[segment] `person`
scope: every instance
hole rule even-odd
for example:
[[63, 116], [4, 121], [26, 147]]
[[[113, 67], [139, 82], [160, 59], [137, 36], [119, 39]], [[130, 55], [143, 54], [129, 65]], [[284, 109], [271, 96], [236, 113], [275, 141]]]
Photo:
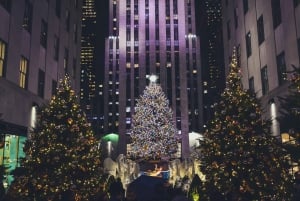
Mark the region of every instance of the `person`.
[[75, 193], [73, 191], [69, 190], [62, 192], [61, 195], [61, 199], [59, 200], [68, 201], [75, 201]]
[[92, 201], [109, 201], [109, 197], [108, 197], [107, 193], [103, 192], [101, 192], [97, 194], [93, 197]]
[[134, 185], [130, 184], [129, 184], [127, 188], [125, 201], [138, 201], [136, 189], [135, 189]]
[[173, 194], [172, 201], [189, 201], [189, 200], [182, 190], [181, 188], [176, 188], [173, 190]]
[[121, 182], [117, 180], [118, 181], [116, 181], [112, 183], [111, 184], [109, 188], [109, 191], [110, 197], [109, 201], [124, 201], [125, 193], [125, 191], [123, 187]]

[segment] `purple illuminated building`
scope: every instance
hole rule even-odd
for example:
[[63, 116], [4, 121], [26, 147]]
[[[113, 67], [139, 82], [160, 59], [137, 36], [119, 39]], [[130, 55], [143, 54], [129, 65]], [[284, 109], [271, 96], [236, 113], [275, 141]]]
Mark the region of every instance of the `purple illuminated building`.
[[104, 84], [104, 130], [108, 133], [114, 132], [119, 134], [120, 139], [118, 149], [118, 153], [126, 153], [126, 148], [129, 141], [129, 131], [131, 124], [131, 118], [134, 111], [135, 101], [145, 88], [148, 82], [147, 75], [155, 74], [159, 76], [159, 81], [168, 99], [174, 114], [174, 121], [180, 135], [182, 136], [180, 145], [181, 149], [181, 155], [183, 158], [189, 156], [189, 133], [201, 131], [203, 125], [202, 108], [202, 89], [199, 45], [200, 45], [199, 37], [196, 36], [194, 2], [193, 0], [124, 0], [120, 1], [116, 0], [111, 0], [109, 7], [109, 36], [106, 41], [105, 81]]

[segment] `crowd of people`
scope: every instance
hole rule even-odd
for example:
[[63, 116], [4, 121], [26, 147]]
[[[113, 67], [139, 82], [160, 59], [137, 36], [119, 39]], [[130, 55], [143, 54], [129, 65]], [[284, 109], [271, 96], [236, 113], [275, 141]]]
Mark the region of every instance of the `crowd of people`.
[[156, 184], [154, 188], [152, 189], [154, 193], [149, 196], [150, 195], [142, 195], [139, 192], [138, 186], [132, 183], [128, 185], [126, 191], [123, 187], [121, 182], [117, 180], [110, 185], [109, 192], [110, 197], [108, 199], [108, 196], [104, 195], [103, 196], [99, 201], [149, 201], [188, 201], [188, 199], [186, 195], [182, 190], [178, 188], [174, 188], [169, 185], [168, 182]]

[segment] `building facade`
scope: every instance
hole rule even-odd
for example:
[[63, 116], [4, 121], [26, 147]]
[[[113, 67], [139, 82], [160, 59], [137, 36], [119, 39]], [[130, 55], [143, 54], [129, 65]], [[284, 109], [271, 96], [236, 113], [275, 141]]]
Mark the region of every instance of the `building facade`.
[[102, 81], [101, 77], [104, 73], [99, 70], [104, 68], [97, 62], [99, 50], [98, 52], [99, 47], [98, 38], [101, 38], [99, 32], [99, 12], [97, 12], [97, 7], [96, 3], [100, 3], [93, 0], [83, 0], [82, 13], [82, 22], [81, 45], [81, 55], [80, 60], [81, 64], [80, 79], [80, 103], [86, 114], [89, 122], [91, 123], [93, 130], [95, 134], [99, 135], [103, 132], [102, 127], [101, 117], [99, 109], [100, 109], [99, 105], [103, 105], [103, 97], [99, 94], [100, 90], [99, 84], [101, 80]]
[[299, 66], [300, 54], [300, 0], [269, 0], [265, 1], [247, 0], [232, 0], [234, 1], [222, 0], [223, 14], [223, 34], [224, 44], [225, 66], [228, 66], [234, 45], [238, 48], [239, 60], [243, 77], [242, 80], [244, 88], [248, 89], [256, 93], [257, 97], [261, 99], [263, 108], [264, 108], [266, 117], [272, 120], [272, 133], [276, 136], [280, 136], [279, 126], [276, 119], [279, 114], [278, 110], [280, 106], [279, 105], [278, 97], [284, 95], [287, 90], [287, 72], [292, 70], [292, 65]]
[[202, 85], [201, 78], [199, 38], [196, 36], [194, 2], [190, 0], [112, 0], [109, 6], [109, 36], [106, 41], [105, 84], [104, 89], [104, 129], [109, 133], [114, 132], [119, 134], [119, 153], [126, 153], [126, 147], [129, 137], [129, 133], [131, 125], [131, 117], [134, 112], [135, 101], [143, 91], [148, 83], [147, 76], [153, 74], [157, 75], [160, 83], [168, 99], [171, 107], [174, 113], [174, 122], [181, 137], [181, 149], [182, 157], [187, 157], [189, 154], [189, 133], [193, 131], [198, 131], [202, 129], [203, 122], [202, 117]]
[[212, 107], [219, 97], [225, 86], [224, 58], [223, 45], [222, 15], [222, 11], [221, 0], [197, 0], [196, 8], [197, 8], [196, 16], [197, 26], [197, 31], [199, 33], [201, 40], [201, 54], [202, 70], [203, 92], [203, 116], [205, 124], [211, 119], [213, 115], [213, 111]]
[[89, 117], [93, 116], [94, 111], [96, 102], [96, 86], [95, 63], [95, 56], [96, 34], [96, 28], [97, 24], [96, 13], [96, 6], [94, 0], [84, 0], [82, 8], [83, 11], [82, 16], [82, 24], [81, 47], [81, 71], [80, 76], [81, 74], [80, 85], [80, 96], [81, 104], [84, 108], [86, 113]]
[[43, 0], [39, 1], [23, 0], [17, 1], [5, 0], [0, 2], [0, 107], [0, 132], [2, 139], [0, 150], [0, 164], [11, 165], [14, 167], [18, 166], [18, 160], [21, 156], [22, 144], [30, 129], [34, 125], [35, 113], [36, 107], [46, 103], [51, 97], [55, 93], [58, 81], [67, 73], [70, 77], [74, 88], [78, 93], [79, 89], [79, 84], [80, 62], [78, 58], [80, 58], [81, 12], [82, 4], [80, 0], [69, 1], [51, 0]]

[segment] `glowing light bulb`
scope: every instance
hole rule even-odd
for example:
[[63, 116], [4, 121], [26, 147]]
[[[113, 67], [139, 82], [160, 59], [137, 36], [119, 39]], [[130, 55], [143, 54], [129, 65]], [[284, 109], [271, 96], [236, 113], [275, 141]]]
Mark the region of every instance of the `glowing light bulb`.
[[156, 83], [155, 82], [157, 81], [158, 77], [159, 76], [153, 75], [152, 74], [149, 78], [150, 82]]

